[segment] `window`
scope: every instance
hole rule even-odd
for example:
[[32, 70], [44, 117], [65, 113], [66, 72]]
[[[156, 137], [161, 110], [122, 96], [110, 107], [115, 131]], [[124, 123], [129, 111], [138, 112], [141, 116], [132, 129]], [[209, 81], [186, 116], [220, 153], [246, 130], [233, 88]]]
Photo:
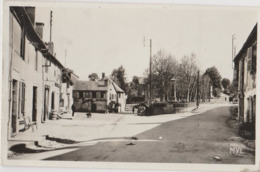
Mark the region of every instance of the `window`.
[[256, 61], [257, 55], [257, 46], [255, 45], [253, 46], [252, 55], [252, 72], [255, 73], [256, 71], [256, 67], [257, 59]]
[[36, 51], [35, 64], [35, 70], [38, 71], [38, 52], [39, 51], [35, 50]]
[[93, 91], [92, 94], [92, 98], [96, 98], [97, 96], [95, 91]]
[[96, 98], [99, 98], [97, 99], [101, 98], [101, 93], [100, 92], [96, 92]]
[[106, 98], [106, 92], [101, 92], [101, 98]]
[[252, 70], [252, 47], [249, 47], [247, 50], [247, 69], [250, 73]]
[[25, 115], [25, 83], [22, 82], [21, 85], [21, 114]]
[[25, 30], [23, 26], [22, 28], [21, 38], [20, 49], [20, 55], [23, 60], [25, 60]]
[[21, 22], [19, 22], [17, 18], [16, 19], [14, 15], [13, 20], [13, 28], [12, 32], [13, 36], [13, 48], [16, 53], [24, 60], [25, 58], [25, 31], [23, 26]]

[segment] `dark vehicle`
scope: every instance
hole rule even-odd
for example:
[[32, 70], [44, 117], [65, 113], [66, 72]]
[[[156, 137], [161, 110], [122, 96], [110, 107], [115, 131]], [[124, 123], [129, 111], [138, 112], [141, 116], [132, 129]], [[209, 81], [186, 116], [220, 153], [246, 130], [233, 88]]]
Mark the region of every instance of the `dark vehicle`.
[[233, 104], [238, 104], [238, 98], [233, 98]]
[[144, 116], [148, 114], [148, 112], [149, 106], [144, 103], [140, 103], [139, 105], [135, 106], [138, 110], [137, 113], [138, 116]]

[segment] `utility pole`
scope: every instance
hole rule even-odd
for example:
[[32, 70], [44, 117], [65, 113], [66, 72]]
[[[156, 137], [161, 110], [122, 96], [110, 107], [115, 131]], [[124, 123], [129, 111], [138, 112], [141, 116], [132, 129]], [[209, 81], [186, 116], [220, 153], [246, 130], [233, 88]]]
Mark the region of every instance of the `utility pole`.
[[65, 51], [65, 62], [64, 63], [66, 68], [66, 64], [67, 52], [67, 48]]
[[[151, 77], [152, 73], [152, 39], [150, 39], [150, 55], [149, 70], [149, 91], [148, 104], [150, 105], [151, 104], [152, 94], [152, 75]], [[145, 46], [145, 42], [146, 40], [144, 36], [144, 38], [144, 48]]]
[[52, 40], [52, 13], [54, 12], [50, 11], [50, 44]]
[[209, 93], [208, 98], [210, 103], [211, 95], [211, 81], [209, 81]]
[[235, 53], [234, 46], [234, 41], [236, 38], [234, 33], [232, 36], [232, 70], [234, 68], [233, 65], [233, 61]]
[[198, 70], [197, 79], [197, 100], [196, 105], [197, 103], [197, 109], [199, 106], [200, 97], [199, 88], [199, 79], [200, 75], [199, 77], [200, 73]]
[[150, 83], [150, 102], [152, 98], [152, 75], [151, 77], [152, 71], [152, 39], [150, 39], [150, 79], [149, 77]]

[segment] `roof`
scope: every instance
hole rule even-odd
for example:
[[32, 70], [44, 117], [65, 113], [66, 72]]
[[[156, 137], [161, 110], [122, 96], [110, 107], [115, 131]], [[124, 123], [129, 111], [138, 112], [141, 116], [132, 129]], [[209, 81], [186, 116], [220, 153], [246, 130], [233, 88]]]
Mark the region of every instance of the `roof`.
[[74, 84], [74, 89], [72, 90], [79, 90], [83, 91], [83, 90], [87, 91], [85, 90], [92, 91], [106, 91], [108, 90], [108, 86], [106, 86], [100, 82], [92, 81], [76, 81], [75, 86]]
[[112, 84], [115, 89], [116, 92], [124, 93], [124, 92], [113, 80], [108, 77], [105, 77], [98, 81], [76, 81], [74, 86], [74, 90], [79, 90], [84, 91], [82, 90], [93, 91], [106, 91], [108, 90], [108, 86], [105, 86], [105, 80], [109, 80]]
[[26, 7], [10, 7], [11, 10], [14, 14], [16, 18], [19, 22], [23, 22], [25, 27], [26, 33], [26, 35], [28, 39], [32, 44], [35, 48], [36, 48], [46, 57], [50, 60], [57, 64], [60, 68], [64, 68], [64, 67], [48, 50], [48, 49], [45, 44], [36, 31], [34, 27], [34, 23], [31, 20], [26, 9]]
[[256, 24], [251, 32], [248, 37], [246, 41], [242, 47], [239, 52], [234, 59], [234, 61], [236, 61], [240, 59], [240, 57], [241, 59], [243, 55], [246, 51], [248, 47], [249, 48], [254, 42], [255, 41], [257, 40], [257, 22]]
[[124, 93], [124, 92], [112, 79], [106, 76], [105, 77], [100, 80], [100, 81], [109, 80], [113, 85], [117, 93], [118, 92]]
[[114, 82], [112, 82], [113, 85], [117, 93], [118, 92], [124, 93], [124, 91]]

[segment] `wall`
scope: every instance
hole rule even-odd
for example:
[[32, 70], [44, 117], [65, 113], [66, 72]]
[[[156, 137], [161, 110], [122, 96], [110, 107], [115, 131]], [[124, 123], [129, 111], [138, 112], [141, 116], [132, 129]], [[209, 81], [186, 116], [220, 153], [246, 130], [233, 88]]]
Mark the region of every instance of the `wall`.
[[[46, 65], [46, 67], [43, 67], [43, 73], [44, 87], [48, 87], [49, 88], [49, 92], [48, 101], [49, 101], [47, 110], [49, 114], [52, 110], [59, 111], [60, 101], [60, 93], [62, 88], [61, 81], [61, 72], [58, 66], [52, 62], [50, 63], [50, 61], [48, 60], [46, 64], [46, 58], [42, 58], [42, 63]], [[52, 94], [54, 94], [54, 102], [52, 102]], [[52, 103], [54, 103], [54, 107], [52, 109]], [[48, 64], [52, 64], [51, 65], [47, 67]], [[46, 72], [46, 68], [48, 68], [47, 70]], [[44, 97], [43, 95], [43, 99], [44, 101]]]
[[[42, 81], [41, 64], [42, 66], [41, 60], [38, 59], [38, 63], [37, 65], [38, 69], [36, 71], [36, 52], [34, 46], [29, 42], [27, 38], [25, 40], [25, 52], [24, 61], [20, 55], [19, 49], [18, 45], [20, 44], [20, 39], [21, 27], [10, 12], [10, 25], [9, 32], [10, 30], [9, 41], [10, 55], [9, 59], [13, 58], [12, 59], [12, 65], [11, 70], [12, 74], [12, 79], [18, 81], [18, 95], [19, 93], [19, 82], [25, 83], [25, 102], [24, 113], [32, 119], [32, 111], [33, 91], [33, 87], [37, 87], [37, 115], [36, 119], [39, 124], [41, 122], [42, 100]], [[18, 103], [17, 108], [18, 108], [17, 121], [17, 131], [24, 128], [24, 125], [19, 122], [23, 120], [21, 110], [21, 105]], [[17, 102], [20, 100], [18, 96]]]

